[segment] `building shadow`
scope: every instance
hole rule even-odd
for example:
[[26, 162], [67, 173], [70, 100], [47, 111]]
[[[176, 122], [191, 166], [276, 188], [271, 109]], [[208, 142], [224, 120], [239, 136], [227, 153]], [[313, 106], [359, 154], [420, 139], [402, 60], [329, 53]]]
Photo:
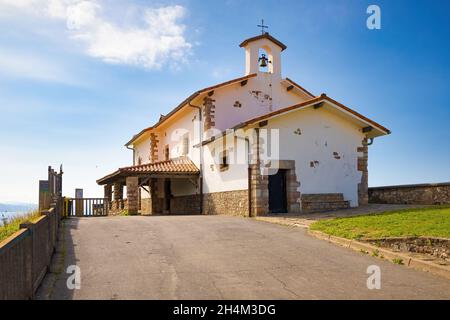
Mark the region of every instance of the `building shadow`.
[[76, 279], [75, 274], [77, 267], [79, 261], [76, 256], [76, 248], [77, 244], [74, 242], [72, 234], [74, 230], [78, 229], [79, 225], [79, 219], [74, 217], [62, 219], [59, 231], [57, 244], [48, 270], [42, 282], [35, 295], [35, 300], [73, 300], [76, 287]]

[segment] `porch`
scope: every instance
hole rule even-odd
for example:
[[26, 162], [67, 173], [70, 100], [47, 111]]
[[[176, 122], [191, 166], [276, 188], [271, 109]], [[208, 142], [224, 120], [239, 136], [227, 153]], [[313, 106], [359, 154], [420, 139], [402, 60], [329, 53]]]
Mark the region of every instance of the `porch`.
[[[200, 172], [196, 165], [187, 157], [181, 157], [179, 158], [146, 164], [120, 168], [116, 171], [98, 180], [97, 183], [104, 186], [104, 197], [110, 215], [126, 214], [131, 215], [178, 214], [199, 214], [201, 211], [201, 193]], [[126, 195], [124, 199], [124, 188]]]

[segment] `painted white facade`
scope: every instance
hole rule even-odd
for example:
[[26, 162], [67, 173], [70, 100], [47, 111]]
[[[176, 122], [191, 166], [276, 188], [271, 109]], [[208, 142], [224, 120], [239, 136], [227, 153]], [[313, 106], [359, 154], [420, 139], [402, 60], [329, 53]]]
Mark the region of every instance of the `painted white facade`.
[[349, 122], [345, 119], [323, 108], [315, 109], [311, 107], [277, 117], [268, 121], [268, 125], [264, 129], [274, 129], [279, 130], [279, 138], [280, 142], [279, 155], [279, 160], [295, 160], [296, 173], [301, 183], [299, 191], [303, 194], [334, 193], [343, 193], [345, 199], [350, 201], [351, 206], [358, 206], [358, 184], [361, 180], [361, 172], [357, 170], [357, 161], [358, 155], [357, 148], [361, 145], [364, 135], [359, 127]]
[[[299, 94], [295, 92], [288, 92], [279, 79], [270, 73], [258, 72], [256, 77], [249, 79], [245, 86], [241, 86], [239, 83], [234, 85], [225, 87], [220, 90], [215, 90], [212, 97], [215, 101], [215, 128], [221, 131], [230, 128], [243, 121], [298, 103], [312, 98], [304, 94]], [[240, 106], [235, 107], [237, 101]]]
[[[165, 160], [164, 147], [169, 146], [170, 158], [183, 157], [183, 134], [189, 135], [189, 149], [186, 155], [200, 168], [203, 185], [203, 193], [210, 193], [248, 189], [248, 145], [246, 139], [252, 139], [252, 124], [240, 130], [240, 139], [228, 134], [225, 149], [223, 139], [218, 139], [202, 146], [198, 145], [208, 138], [248, 120], [291, 106], [317, 99], [300, 87], [283, 78], [281, 72], [281, 46], [268, 39], [263, 38], [244, 45], [246, 62], [245, 75], [250, 76], [256, 73], [255, 77], [248, 78], [245, 82], [239, 81], [225, 84], [207, 92], [200, 91], [196, 97], [160, 124], [142, 135], [132, 143], [134, 151], [134, 164], [138, 164], [138, 158], [142, 164], [150, 162], [150, 131], [158, 136], [158, 161]], [[271, 141], [278, 154], [271, 160], [294, 160], [296, 174], [300, 182], [299, 191], [303, 194], [342, 193], [351, 206], [358, 206], [358, 185], [361, 181], [361, 172], [357, 169], [358, 154], [357, 149], [366, 135], [362, 129], [365, 120], [354, 121], [341, 110], [335, 111], [330, 104], [326, 107], [314, 108], [312, 106], [270, 117], [260, 130], [278, 130], [278, 139]], [[203, 133], [203, 123], [199, 122], [199, 110], [191, 106], [201, 106], [203, 99], [207, 96], [214, 100], [214, 132]], [[192, 181], [172, 179], [172, 192], [175, 196], [199, 193], [199, 189]], [[226, 170], [221, 170], [219, 154], [225, 150], [233, 157], [236, 153], [240, 156], [232, 161]], [[260, 70], [258, 63], [260, 49], [264, 49], [270, 62], [268, 72]], [[142, 192], [143, 199], [148, 196], [146, 192]], [[382, 132], [378, 135], [387, 134]]]
[[209, 144], [203, 148], [204, 156], [203, 177], [204, 191], [206, 193], [220, 192], [238, 190], [246, 190], [248, 187], [248, 167], [246, 155], [247, 151], [245, 140], [238, 140], [231, 136], [226, 143], [226, 150], [231, 158], [229, 168], [221, 172], [219, 155], [223, 150], [223, 144], [222, 140]]

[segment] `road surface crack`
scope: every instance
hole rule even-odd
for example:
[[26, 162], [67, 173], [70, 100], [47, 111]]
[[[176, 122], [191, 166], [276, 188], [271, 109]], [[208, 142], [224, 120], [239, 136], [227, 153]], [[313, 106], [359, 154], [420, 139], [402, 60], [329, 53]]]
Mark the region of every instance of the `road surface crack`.
[[289, 288], [288, 287], [286, 283], [279, 278], [273, 273], [271, 272], [267, 269], [264, 270], [276, 280], [280, 283], [282, 284], [284, 290], [290, 293], [296, 297], [296, 298], [300, 298], [301, 297], [294, 292], [294, 291]]

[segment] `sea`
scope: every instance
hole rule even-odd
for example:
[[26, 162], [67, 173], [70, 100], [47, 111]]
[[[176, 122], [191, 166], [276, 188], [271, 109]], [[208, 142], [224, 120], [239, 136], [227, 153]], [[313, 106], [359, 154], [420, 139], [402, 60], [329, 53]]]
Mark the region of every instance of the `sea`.
[[4, 222], [8, 222], [12, 219], [16, 217], [18, 217], [22, 215], [25, 215], [29, 212], [16, 212], [9, 211], [5, 212], [0, 212], [0, 226], [4, 224], [6, 223]]

